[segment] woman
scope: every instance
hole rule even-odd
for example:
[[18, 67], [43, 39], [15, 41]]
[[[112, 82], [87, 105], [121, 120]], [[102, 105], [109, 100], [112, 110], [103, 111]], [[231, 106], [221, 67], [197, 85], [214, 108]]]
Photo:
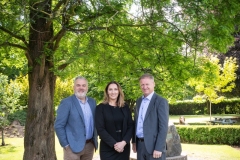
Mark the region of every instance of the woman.
[[122, 89], [118, 83], [113, 81], [113, 82], [108, 83], [105, 89], [104, 94], [104, 101], [96, 107], [95, 120], [97, 131], [100, 138], [101, 139], [100, 144], [100, 156], [101, 160], [129, 160], [130, 152], [130, 140], [132, 136], [133, 130], [133, 123], [131, 113], [128, 105], [124, 101], [124, 95]]

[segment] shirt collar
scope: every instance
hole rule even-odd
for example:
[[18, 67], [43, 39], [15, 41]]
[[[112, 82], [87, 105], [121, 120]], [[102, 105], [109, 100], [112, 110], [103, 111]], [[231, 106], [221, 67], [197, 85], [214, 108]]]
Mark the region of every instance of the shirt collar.
[[[83, 104], [85, 103], [82, 103], [82, 101], [78, 98], [76, 96], [75, 94], [75, 96], [80, 103]], [[86, 95], [86, 99], [85, 104], [87, 101], [88, 103], [88, 97]]]
[[151, 100], [152, 97], [154, 93], [154, 91], [146, 97], [145, 98], [143, 94], [142, 99], [145, 99], [143, 98], [150, 100]]

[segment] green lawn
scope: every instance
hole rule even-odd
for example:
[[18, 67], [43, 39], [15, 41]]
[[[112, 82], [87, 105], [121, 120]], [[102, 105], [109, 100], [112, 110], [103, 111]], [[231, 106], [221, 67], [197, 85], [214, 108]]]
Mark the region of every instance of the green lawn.
[[[5, 138], [5, 143], [8, 145], [4, 146], [0, 146], [0, 160], [21, 160], [23, 159], [24, 145], [24, 139], [22, 138]], [[63, 150], [59, 143], [59, 142], [56, 136], [55, 139], [55, 148], [58, 160], [62, 160], [63, 158]], [[94, 154], [98, 154], [98, 149], [97, 152]]]
[[[188, 156], [188, 160], [239, 160], [240, 158], [240, 150], [238, 150], [227, 145], [207, 145], [187, 144], [182, 144], [182, 153], [187, 155]], [[24, 147], [23, 146], [23, 138], [8, 138], [4, 141], [9, 145], [2, 147], [1, 145], [0, 150], [0, 159], [3, 160], [21, 160], [23, 156]], [[56, 141], [56, 152], [58, 160], [62, 160], [63, 158], [63, 154], [62, 149], [59, 144], [57, 138]], [[98, 151], [97, 153], [94, 154], [98, 154]]]
[[[240, 158], [240, 150], [238, 150], [227, 145], [209, 145], [187, 144], [182, 144], [182, 153], [187, 155], [188, 156], [188, 160], [239, 160]], [[5, 143], [8, 145], [4, 146], [0, 146], [0, 160], [21, 160], [23, 156], [24, 148], [23, 142], [23, 138], [5, 138]], [[200, 122], [204, 123], [209, 120], [209, 116], [183, 116], [186, 118], [186, 122], [188, 123], [195, 122]], [[59, 144], [57, 137], [55, 137], [55, 144], [56, 148], [55, 148], [58, 160], [62, 160], [63, 158], [63, 151], [60, 145]], [[178, 122], [180, 116], [170, 116], [170, 122]], [[98, 154], [98, 150], [97, 152], [94, 154]], [[236, 115], [232, 115], [230, 116], [235, 116]], [[213, 117], [216, 116], [215, 114]]]
[[240, 150], [237, 149], [227, 145], [207, 145], [189, 144], [182, 144], [182, 153], [187, 155], [188, 159], [189, 160], [240, 160]]
[[0, 159], [3, 160], [21, 160], [23, 156], [24, 149], [23, 138], [6, 138], [5, 140], [5, 144], [8, 144], [5, 146], [0, 146]]
[[[0, 146], [0, 159], [3, 160], [19, 160], [23, 159], [24, 145], [24, 139], [22, 138], [6, 138], [5, 140], [6, 146]], [[57, 138], [56, 141], [56, 151], [57, 157], [59, 160], [63, 159], [63, 153], [62, 149], [59, 144]]]

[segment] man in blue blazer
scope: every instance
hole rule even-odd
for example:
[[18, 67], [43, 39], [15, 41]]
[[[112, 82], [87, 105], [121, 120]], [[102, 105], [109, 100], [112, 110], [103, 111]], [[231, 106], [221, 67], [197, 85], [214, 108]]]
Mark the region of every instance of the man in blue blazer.
[[137, 160], [166, 160], [166, 140], [168, 129], [169, 110], [169, 106], [167, 100], [156, 94], [154, 91], [155, 84], [153, 76], [149, 74], [145, 74], [140, 77], [140, 87], [144, 95], [137, 100], [136, 105], [134, 117], [135, 123], [135, 131], [134, 136], [132, 140], [132, 148], [135, 153], [137, 152]]
[[95, 111], [96, 105], [96, 101], [92, 98], [86, 96], [88, 89], [88, 81], [83, 77], [79, 76], [74, 79], [74, 95], [73, 95], [62, 100], [59, 106], [57, 111], [57, 115], [54, 126], [55, 130], [61, 146], [63, 147], [64, 155], [64, 160], [91, 160], [94, 152], [94, 147], [96, 151], [98, 145], [97, 142], [97, 134], [94, 123]]

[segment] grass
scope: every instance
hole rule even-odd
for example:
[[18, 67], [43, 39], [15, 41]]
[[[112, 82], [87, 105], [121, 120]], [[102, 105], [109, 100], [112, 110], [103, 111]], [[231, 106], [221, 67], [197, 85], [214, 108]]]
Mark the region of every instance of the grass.
[[[0, 160], [19, 160], [23, 159], [24, 147], [24, 139], [22, 138], [5, 138], [5, 144], [8, 144], [5, 146], [0, 146]], [[55, 148], [57, 156], [57, 159], [59, 160], [63, 159], [63, 152], [62, 148], [59, 144], [59, 143], [56, 136], [55, 139]]]
[[[0, 160], [21, 160], [23, 159], [24, 147], [24, 139], [22, 138], [5, 138], [5, 142], [6, 146], [0, 146]], [[63, 150], [58, 141], [57, 137], [55, 137], [55, 149], [57, 157], [58, 160], [62, 160], [63, 158]], [[98, 154], [98, 149], [97, 152], [94, 154]]]
[[23, 138], [5, 138], [5, 142], [6, 146], [0, 146], [0, 159], [3, 160], [19, 160], [23, 158], [24, 147], [23, 146], [24, 142], [23, 144]]
[[[240, 158], [240, 150], [238, 150], [227, 145], [210, 145], [188, 144], [183, 144], [182, 142], [182, 152], [183, 154], [187, 154], [188, 160], [239, 160]], [[23, 159], [24, 146], [23, 139], [24, 138], [5, 138], [5, 143], [8, 145], [4, 146], [0, 146], [0, 160], [19, 160]], [[201, 116], [190, 116], [186, 115], [185, 118], [187, 123], [194, 122], [200, 122], [204, 123], [209, 120], [209, 116], [205, 115]], [[55, 137], [55, 148], [58, 160], [62, 160], [63, 158], [63, 152], [62, 148], [59, 144], [57, 137]], [[170, 122], [178, 122], [180, 116], [170, 116]], [[215, 117], [218, 115], [215, 115], [211, 117]], [[98, 151], [94, 154], [98, 154]], [[234, 116], [236, 115], [232, 115], [230, 116]]]
[[[188, 159], [189, 160], [239, 160], [240, 158], [240, 150], [238, 150], [227, 145], [208, 145], [188, 144], [182, 144], [182, 153], [187, 155]], [[9, 144], [6, 146], [0, 146], [0, 159], [3, 160], [21, 160], [23, 156], [24, 149], [23, 144], [23, 138], [6, 138], [5, 140], [6, 144]], [[60, 145], [59, 144], [57, 138], [56, 140], [56, 150], [57, 158], [58, 160], [62, 160], [63, 158], [63, 151]], [[94, 153], [98, 155], [98, 152]]]
[[208, 145], [190, 144], [182, 144], [182, 153], [187, 155], [188, 159], [189, 160], [239, 160], [240, 158], [240, 150], [230, 147], [232, 146], [224, 145]]

